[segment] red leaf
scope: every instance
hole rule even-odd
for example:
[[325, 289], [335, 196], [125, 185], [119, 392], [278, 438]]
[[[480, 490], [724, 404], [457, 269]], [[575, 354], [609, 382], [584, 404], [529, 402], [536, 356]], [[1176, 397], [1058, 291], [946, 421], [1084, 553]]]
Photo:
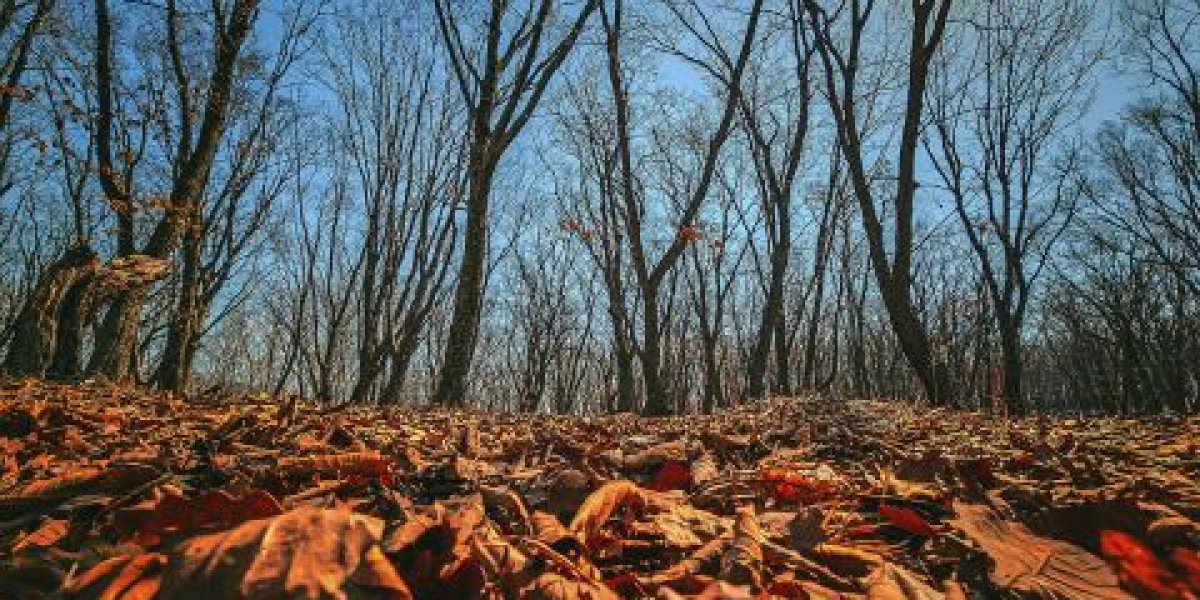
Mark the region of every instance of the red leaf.
[[667, 461], [660, 467], [653, 481], [649, 484], [648, 488], [659, 492], [686, 488], [692, 484], [693, 476], [689, 465], [681, 461]]
[[1154, 598], [1168, 600], [1184, 598], [1180, 592], [1184, 585], [1175, 575], [1168, 570], [1155, 554], [1144, 546], [1135, 538], [1127, 533], [1104, 529], [1100, 534], [1100, 551], [1102, 555], [1116, 563], [1118, 573], [1123, 587], [1142, 598]]
[[810, 479], [801, 475], [780, 469], [767, 469], [762, 472], [761, 477], [773, 497], [779, 502], [797, 504], [813, 504], [827, 501], [837, 497], [837, 489], [828, 482]]
[[1187, 582], [1195, 592], [1200, 592], [1200, 554], [1195, 551], [1180, 547], [1175, 549], [1171, 555], [1171, 560], [1184, 575]]
[[937, 531], [922, 517], [911, 509], [881, 504], [879, 508], [879, 513], [891, 524], [913, 535], [932, 537], [937, 535]]

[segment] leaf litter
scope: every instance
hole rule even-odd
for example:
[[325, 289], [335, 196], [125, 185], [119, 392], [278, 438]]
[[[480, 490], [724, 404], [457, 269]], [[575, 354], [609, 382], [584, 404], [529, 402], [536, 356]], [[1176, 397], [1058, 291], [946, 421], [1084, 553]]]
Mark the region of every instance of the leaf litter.
[[26, 381], [3, 383], [0, 396], [0, 598], [150, 599], [155, 598], [531, 598], [564, 599], [655, 598], [947, 600], [998, 598], [1195, 600], [1200, 597], [1200, 418], [994, 418], [977, 414], [865, 401], [784, 399], [733, 408], [715, 415], [642, 420], [631, 415], [576, 417], [362, 407], [323, 408], [291, 399], [275, 403], [234, 395], [190, 403], [144, 389], [98, 383], [65, 386]]

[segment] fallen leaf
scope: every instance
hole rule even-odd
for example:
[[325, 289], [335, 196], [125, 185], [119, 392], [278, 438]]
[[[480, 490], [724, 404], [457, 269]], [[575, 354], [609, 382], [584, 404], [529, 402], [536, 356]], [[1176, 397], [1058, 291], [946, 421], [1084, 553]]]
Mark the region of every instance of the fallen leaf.
[[879, 513], [891, 524], [908, 533], [919, 536], [932, 537], [937, 535], [937, 531], [922, 517], [915, 511], [909, 508], [893, 506], [884, 503], [879, 506]]
[[383, 522], [375, 518], [339, 510], [299, 508], [274, 518], [249, 521], [229, 531], [190, 538], [169, 553], [169, 567], [163, 577], [161, 595], [170, 598], [208, 600], [215, 597], [282, 598], [341, 598], [360, 585], [388, 598], [405, 599], [410, 597], [407, 587], [389, 562], [380, 560], [371, 552], [381, 541]]
[[957, 516], [952, 522], [983, 549], [993, 562], [989, 575], [992, 583], [1001, 590], [1044, 598], [1071, 600], [1127, 600], [1133, 597], [1120, 588], [1120, 581], [1116, 573], [1100, 558], [1075, 545], [1062, 541], [1038, 537], [1022, 524], [1002, 518], [994, 509], [983, 505], [955, 503], [954, 510]]
[[62, 519], [45, 519], [38, 528], [21, 538], [14, 545], [11, 551], [15, 554], [34, 548], [44, 548], [54, 546], [67, 536], [70, 528], [69, 521]]

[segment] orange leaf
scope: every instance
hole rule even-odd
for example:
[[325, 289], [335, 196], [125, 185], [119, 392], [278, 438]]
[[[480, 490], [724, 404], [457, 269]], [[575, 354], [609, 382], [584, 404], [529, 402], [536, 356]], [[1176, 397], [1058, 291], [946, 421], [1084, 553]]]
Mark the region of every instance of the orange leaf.
[[285, 476], [298, 477], [314, 475], [333, 476], [349, 476], [353, 475], [382, 476], [389, 473], [392, 463], [392, 458], [373, 452], [352, 452], [339, 454], [280, 458], [278, 466]]
[[53, 546], [62, 540], [67, 534], [69, 530], [69, 522], [62, 519], [47, 519], [35, 530], [28, 535], [22, 538], [14, 545], [12, 550], [14, 554], [18, 553], [24, 550], [35, 548], [44, 548]]
[[829, 482], [816, 480], [781, 469], [765, 469], [760, 476], [773, 497], [779, 502], [797, 504], [813, 504], [828, 501], [837, 497], [837, 489]]
[[65, 598], [98, 598], [104, 600], [148, 600], [156, 596], [161, 582], [163, 568], [167, 562], [166, 556], [156, 553], [131, 556], [117, 556], [97, 564], [77, 579], [68, 583], [64, 592]]
[[300, 508], [274, 518], [249, 521], [231, 530], [191, 538], [171, 551], [167, 570], [163, 577], [162, 597], [184, 599], [237, 598], [243, 597], [310, 598], [361, 597], [362, 588], [369, 588], [379, 597], [405, 599], [411, 596], [391, 564], [374, 551], [382, 537], [383, 521], [372, 517], [338, 510]]
[[641, 507], [646, 504], [645, 494], [640, 487], [629, 481], [620, 480], [607, 483], [589, 495], [576, 513], [569, 527], [584, 544], [588, 544], [588, 539], [600, 530], [603, 525], [617, 509], [623, 506]]

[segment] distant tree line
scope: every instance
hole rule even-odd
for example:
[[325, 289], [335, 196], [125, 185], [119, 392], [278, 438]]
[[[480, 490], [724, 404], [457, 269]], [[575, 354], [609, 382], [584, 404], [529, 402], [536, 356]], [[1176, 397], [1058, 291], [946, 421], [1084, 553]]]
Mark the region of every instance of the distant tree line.
[[7, 376], [130, 381], [191, 395], [222, 389], [298, 394], [326, 402], [468, 405], [497, 410], [664, 415], [711, 410], [772, 395], [893, 398], [999, 412], [1195, 412], [1200, 401], [1200, 4], [1194, 0], [989, 0], [741, 0], [532, 0], [514, 1], [0, 0], [0, 368]]

